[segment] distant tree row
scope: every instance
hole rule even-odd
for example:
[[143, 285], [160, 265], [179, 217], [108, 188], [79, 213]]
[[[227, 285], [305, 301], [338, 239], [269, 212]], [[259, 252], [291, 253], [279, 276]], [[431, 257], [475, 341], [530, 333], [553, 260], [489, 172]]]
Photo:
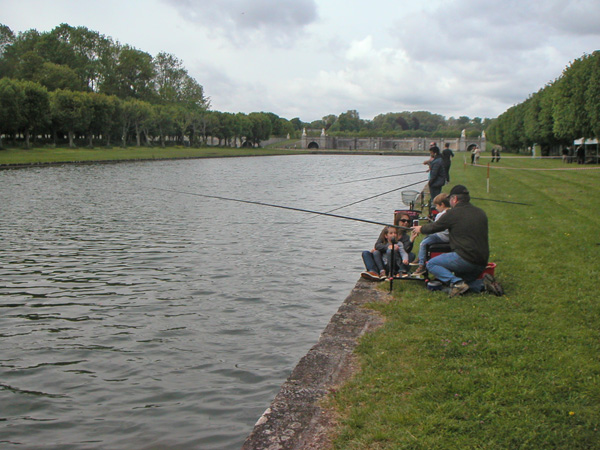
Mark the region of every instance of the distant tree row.
[[567, 67], [559, 78], [530, 96], [527, 100], [510, 108], [491, 122], [487, 132], [488, 139], [494, 143], [515, 151], [527, 148], [535, 144], [541, 145], [543, 153], [547, 153], [552, 149], [572, 144], [574, 140], [581, 138], [596, 138], [600, 136], [600, 50], [575, 60]]
[[[463, 115], [457, 119], [453, 117], [447, 119], [441, 115], [423, 111], [392, 113], [380, 114], [372, 120], [366, 120], [360, 119], [358, 111], [350, 110], [337, 116], [333, 115], [324, 116], [322, 120], [313, 121], [309, 124], [303, 124], [308, 128], [321, 130], [325, 129], [329, 135], [354, 135], [360, 137], [378, 136], [383, 137], [459, 137], [462, 130], [466, 130], [467, 135], [472, 137], [480, 135], [491, 119], [482, 119], [477, 117], [473, 119]], [[293, 123], [297, 119], [291, 119]]]
[[83, 27], [73, 27], [66, 24], [62, 24], [49, 32], [41, 33], [35, 30], [30, 30], [16, 34], [5, 25], [0, 25], [0, 78], [9, 78], [36, 82], [52, 91], [59, 89], [74, 91], [93, 92], [116, 96], [121, 99], [136, 99], [155, 104], [173, 104], [181, 102], [188, 102], [191, 94], [195, 103], [208, 109], [209, 101], [204, 96], [203, 87], [188, 74], [181, 61], [174, 56], [166, 53], [159, 53], [155, 58], [143, 51], [115, 42], [110, 38]]
[[10, 136], [14, 140], [21, 134], [24, 138], [25, 147], [30, 147], [30, 136], [56, 143], [61, 136], [66, 136], [70, 146], [75, 146], [75, 138], [84, 138], [90, 147], [99, 141], [108, 146], [117, 143], [124, 146], [135, 140], [136, 145], [158, 145], [165, 146], [167, 142], [194, 146], [206, 145], [208, 138], [217, 138], [220, 145], [237, 145], [246, 142], [254, 146], [267, 139], [273, 134], [285, 134], [294, 131], [291, 123], [271, 113], [232, 114], [206, 110], [202, 104], [185, 103], [169, 104], [154, 104], [136, 99], [122, 100], [113, 95], [59, 89], [49, 92], [46, 87], [34, 82], [1, 78], [0, 83], [0, 135]]
[[94, 141], [103, 140], [107, 146], [114, 142], [127, 146], [134, 138], [137, 145], [159, 142], [164, 146], [167, 141], [197, 145], [206, 144], [208, 137], [215, 138], [223, 145], [235, 145], [246, 142], [256, 145], [274, 134], [283, 135], [294, 132], [293, 124], [271, 113], [232, 114], [209, 110], [210, 102], [205, 96], [203, 87], [187, 73], [180, 60], [171, 54], [160, 53], [155, 57], [126, 45], [121, 45], [95, 31], [63, 24], [44, 34], [31, 30], [15, 35], [6, 25], [0, 25], [0, 133], [13, 138], [24, 136], [25, 147], [30, 145], [30, 137], [51, 135], [54, 142], [61, 136], [66, 136], [70, 145], [74, 145], [76, 138], [84, 136], [91, 146]]

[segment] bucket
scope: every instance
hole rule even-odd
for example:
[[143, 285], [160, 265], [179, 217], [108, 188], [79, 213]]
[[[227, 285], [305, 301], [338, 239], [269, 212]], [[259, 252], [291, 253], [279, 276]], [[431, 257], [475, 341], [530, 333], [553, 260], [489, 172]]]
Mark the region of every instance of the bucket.
[[492, 262], [489, 262], [486, 267], [486, 269], [482, 272], [478, 278], [478, 279], [482, 279], [483, 277], [486, 273], [492, 275], [490, 276], [494, 276], [495, 272], [496, 264]]
[[442, 290], [444, 286], [443, 285], [440, 281], [436, 280], [435, 280], [427, 283], [427, 289], [431, 291], [438, 291]]

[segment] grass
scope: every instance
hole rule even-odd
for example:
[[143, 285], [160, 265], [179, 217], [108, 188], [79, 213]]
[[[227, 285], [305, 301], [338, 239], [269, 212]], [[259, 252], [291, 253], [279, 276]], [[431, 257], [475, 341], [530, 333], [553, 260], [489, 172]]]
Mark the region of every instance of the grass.
[[130, 147], [124, 148], [118, 147], [108, 148], [102, 147], [92, 148], [61, 148], [40, 147], [28, 149], [12, 148], [0, 149], [0, 165], [44, 164], [68, 162], [110, 161], [127, 160], [140, 160], [213, 157], [244, 156], [273, 155], [297, 153], [301, 153], [301, 150], [264, 149], [260, 148], [232, 148], [210, 147], [197, 148], [183, 147]]
[[[379, 331], [363, 337], [357, 351], [363, 368], [349, 383], [331, 397], [330, 404], [340, 413], [335, 448], [347, 450], [359, 449], [600, 449], [600, 305], [598, 291], [600, 260], [599, 212], [596, 203], [600, 193], [600, 170], [545, 171], [492, 169], [490, 179], [490, 194], [486, 192], [486, 169], [464, 165], [456, 157], [451, 172], [452, 184], [466, 184], [474, 197], [531, 203], [532, 207], [473, 200], [475, 204], [485, 209], [490, 220], [491, 260], [497, 263], [496, 276], [507, 291], [504, 297], [471, 294], [452, 300], [445, 293], [428, 291], [419, 283], [396, 281], [393, 302], [371, 305], [386, 317], [386, 324]], [[553, 160], [513, 158], [504, 156], [496, 167], [538, 169], [584, 167]]]

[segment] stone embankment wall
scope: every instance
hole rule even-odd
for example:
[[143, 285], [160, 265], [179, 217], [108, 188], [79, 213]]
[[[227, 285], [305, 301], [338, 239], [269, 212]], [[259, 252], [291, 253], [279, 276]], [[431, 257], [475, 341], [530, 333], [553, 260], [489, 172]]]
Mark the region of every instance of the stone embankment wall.
[[331, 412], [323, 408], [321, 402], [330, 392], [349, 378], [356, 367], [353, 360], [353, 352], [357, 344], [357, 339], [365, 333], [381, 325], [383, 321], [377, 313], [363, 307], [368, 303], [389, 301], [390, 297], [386, 292], [374, 288], [376, 284], [360, 279], [322, 333], [319, 340], [299, 362], [271, 404], [258, 421], [243, 445], [242, 450], [298, 450], [316, 449], [323, 450], [329, 448], [334, 421]]

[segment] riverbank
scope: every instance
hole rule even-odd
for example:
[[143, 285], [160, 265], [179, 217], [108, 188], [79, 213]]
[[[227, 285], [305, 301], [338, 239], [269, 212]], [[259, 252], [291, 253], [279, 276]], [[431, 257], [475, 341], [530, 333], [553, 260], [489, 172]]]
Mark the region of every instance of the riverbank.
[[177, 159], [219, 158], [234, 157], [267, 156], [305, 154], [333, 154], [418, 156], [425, 155], [425, 153], [417, 153], [358, 150], [332, 150], [328, 149], [320, 150], [289, 149], [273, 147], [261, 148], [243, 148], [209, 147], [196, 148], [182, 147], [174, 147], [162, 148], [158, 147], [98, 148], [91, 149], [87, 148], [45, 148], [20, 149], [14, 148], [0, 149], [0, 168], [16, 168], [32, 166], [47, 166], [65, 164], [107, 163], [122, 162], [149, 161]]
[[130, 161], [146, 161], [172, 159], [184, 159], [249, 156], [282, 155], [308, 153], [301, 151], [293, 151], [281, 149], [243, 148], [223, 148], [205, 147], [201, 148], [179, 147], [172, 147], [162, 148], [158, 147], [96, 148], [92, 149], [86, 148], [45, 148], [20, 149], [14, 148], [0, 150], [0, 167], [8, 168], [21, 166], [63, 164], [70, 163], [100, 163]]
[[335, 426], [336, 420], [335, 415], [331, 408], [326, 408], [322, 402], [343, 383], [352, 376], [357, 366], [353, 352], [361, 336], [379, 327], [383, 322], [382, 316], [365, 307], [370, 303], [390, 302], [391, 297], [384, 292], [375, 288], [375, 284], [359, 279], [354, 288], [334, 315], [321, 335], [319, 340], [299, 362], [269, 407], [258, 421], [243, 445], [242, 450], [270, 449], [286, 450], [299, 449], [308, 449], [323, 450], [331, 447], [331, 431]]
[[[474, 203], [486, 211], [490, 221], [491, 260], [497, 264], [496, 274], [506, 291], [505, 297], [469, 294], [453, 300], [443, 293], [427, 291], [420, 282], [394, 282], [393, 299], [374, 300], [367, 305], [380, 313], [386, 323], [369, 334], [362, 334], [346, 369], [355, 376], [333, 379], [333, 383], [324, 387], [298, 375], [308, 371], [296, 368], [269, 409], [259, 421], [244, 448], [292, 449], [297, 448], [378, 449], [420, 448], [447, 450], [468, 448], [599, 449], [600, 415], [597, 406], [600, 396], [598, 355], [600, 348], [597, 331], [600, 314], [596, 285], [600, 270], [598, 231], [600, 221], [595, 211], [589, 209], [589, 200], [600, 194], [600, 171], [569, 166], [555, 160], [536, 160], [507, 157], [490, 169], [488, 194], [487, 167], [464, 164], [455, 157], [450, 186], [460, 183], [469, 187]], [[316, 360], [315, 373], [320, 373], [321, 362], [309, 352], [306, 361]], [[311, 393], [314, 407], [306, 404], [303, 392]], [[385, 283], [377, 285], [383, 295], [389, 285]], [[331, 386], [348, 379], [340, 388]], [[344, 323], [334, 317], [328, 328], [334, 323]], [[265, 443], [251, 448], [249, 442]], [[361, 291], [357, 286], [349, 298]]]
[[[595, 168], [574, 167], [556, 160], [533, 160], [508, 157], [490, 168], [488, 193], [487, 167], [463, 164], [455, 158], [450, 186], [459, 183], [469, 187], [474, 204], [484, 209], [489, 217], [491, 260], [497, 264], [496, 276], [506, 289], [506, 296], [470, 295], [451, 300], [443, 293], [429, 292], [417, 283], [395, 283], [393, 302], [370, 305], [386, 318], [385, 325], [362, 339], [356, 350], [361, 369], [353, 379], [330, 398], [341, 419], [334, 432], [336, 449], [385, 449], [418, 448], [453, 450], [466, 448], [583, 449], [600, 448], [600, 413], [597, 407], [600, 398], [598, 325], [600, 318], [597, 281], [600, 274], [599, 216], [589, 203], [600, 194], [600, 171]], [[524, 203], [530, 206], [488, 201], [484, 199]]]

